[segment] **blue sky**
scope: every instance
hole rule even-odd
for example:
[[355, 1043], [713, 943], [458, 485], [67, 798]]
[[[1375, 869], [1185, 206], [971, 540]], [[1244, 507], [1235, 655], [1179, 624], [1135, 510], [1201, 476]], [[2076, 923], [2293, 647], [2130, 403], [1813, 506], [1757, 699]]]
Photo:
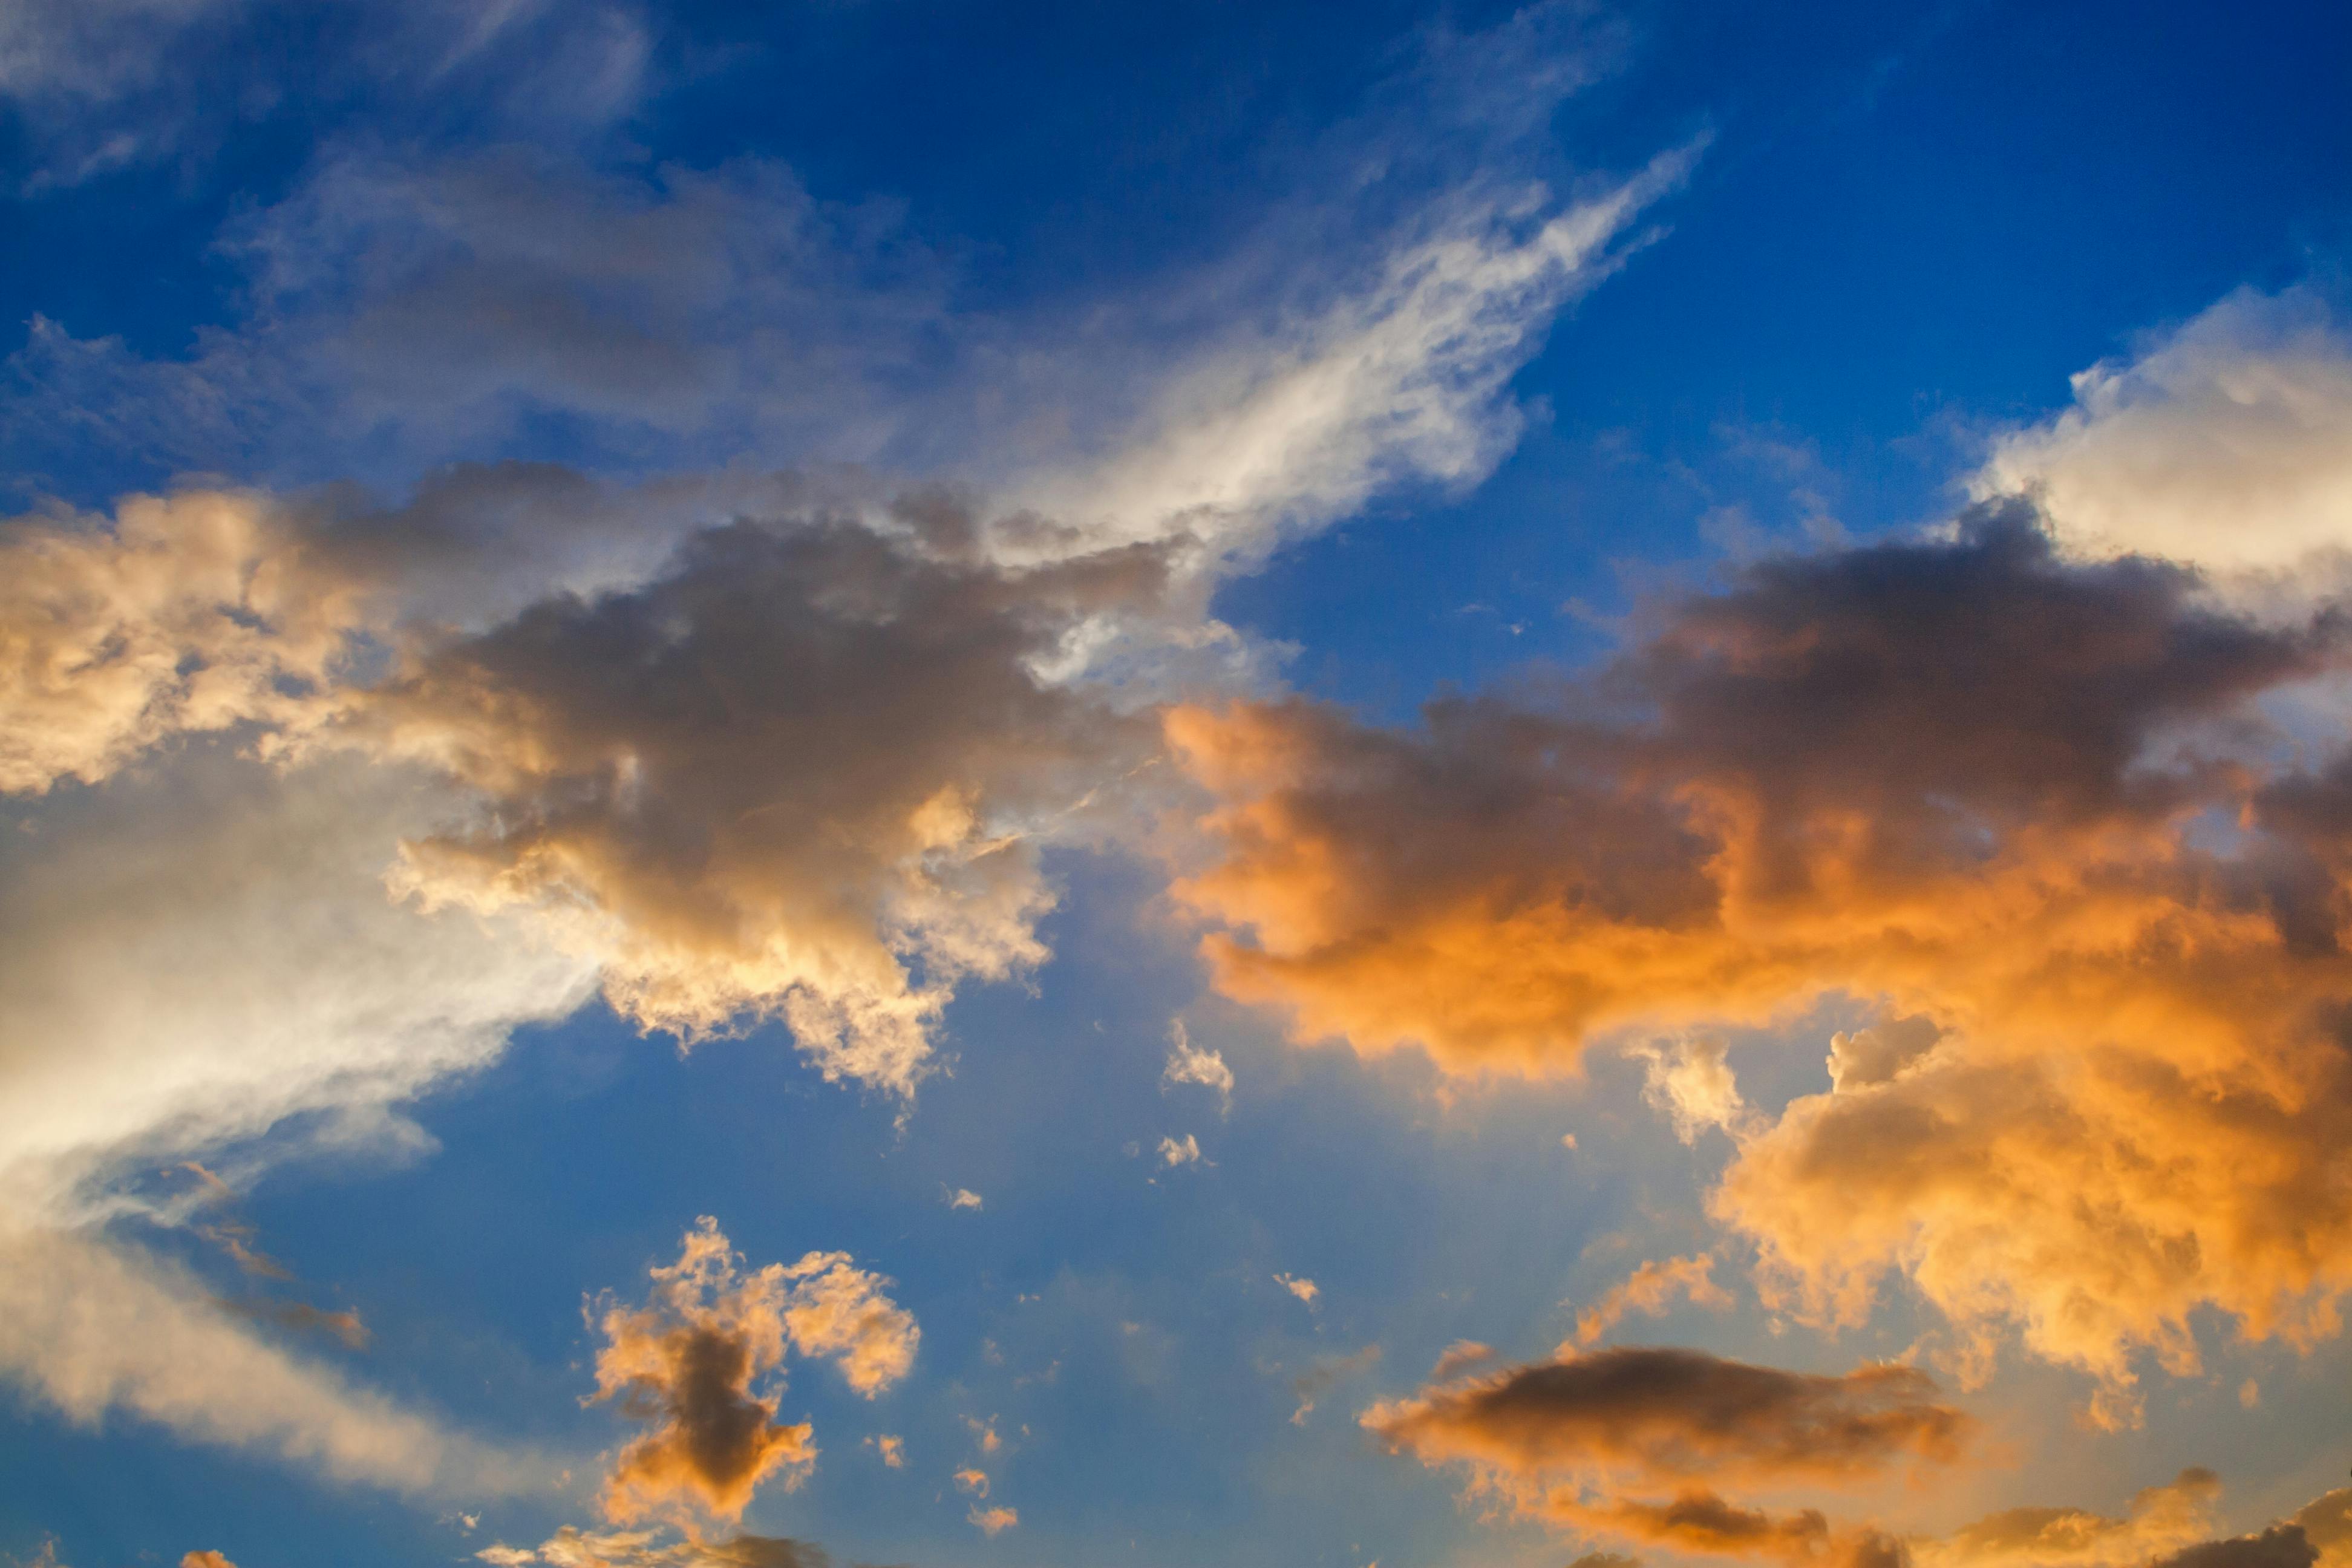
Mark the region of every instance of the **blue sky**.
[[1784, 1563], [1801, 1568], [2310, 1568], [2352, 1561], [2338, 1305], [2352, 1285], [2351, 871], [2341, 604], [2352, 585], [2350, 16], [2327, 5], [987, 5], [26, 0], [0, 28], [0, 1559], [23, 1564], [1138, 1565]]

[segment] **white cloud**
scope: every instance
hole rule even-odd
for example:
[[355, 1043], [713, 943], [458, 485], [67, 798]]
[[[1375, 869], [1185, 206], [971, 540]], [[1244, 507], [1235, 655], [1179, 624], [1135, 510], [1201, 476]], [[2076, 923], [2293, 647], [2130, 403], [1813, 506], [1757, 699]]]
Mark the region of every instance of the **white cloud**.
[[2024, 491], [2035, 495], [2063, 547], [2087, 557], [2141, 552], [2192, 563], [2242, 580], [2242, 589], [2328, 556], [2331, 579], [2340, 582], [2352, 544], [2352, 337], [2318, 291], [2305, 286], [2270, 295], [2242, 289], [2126, 360], [2101, 363], [2074, 377], [2074, 405], [2046, 423], [2005, 436], [1972, 484], [1979, 497]]
[[1644, 1064], [1643, 1100], [1669, 1116], [1678, 1138], [1691, 1145], [1706, 1129], [1738, 1130], [1748, 1114], [1727, 1060], [1726, 1043], [1717, 1037], [1702, 1037], [1671, 1041], [1660, 1041], [1629, 1047], [1627, 1054]]
[[1200, 1162], [1202, 1157], [1196, 1137], [1187, 1133], [1182, 1138], [1164, 1137], [1159, 1142], [1159, 1155], [1164, 1166], [1171, 1168]]
[[79, 1426], [94, 1426], [112, 1412], [160, 1424], [184, 1440], [265, 1452], [338, 1481], [362, 1483], [404, 1494], [491, 1496], [551, 1489], [560, 1473], [549, 1461], [474, 1440], [262, 1340], [215, 1304], [203, 1284], [166, 1264], [89, 1238], [52, 1232], [0, 1234], [0, 1370], [25, 1391]]
[[1171, 1049], [1162, 1073], [1162, 1088], [1179, 1085], [1198, 1085], [1213, 1090], [1218, 1095], [1221, 1111], [1230, 1111], [1234, 1083], [1233, 1072], [1216, 1050], [1192, 1046], [1185, 1026], [1181, 1019], [1171, 1022]]

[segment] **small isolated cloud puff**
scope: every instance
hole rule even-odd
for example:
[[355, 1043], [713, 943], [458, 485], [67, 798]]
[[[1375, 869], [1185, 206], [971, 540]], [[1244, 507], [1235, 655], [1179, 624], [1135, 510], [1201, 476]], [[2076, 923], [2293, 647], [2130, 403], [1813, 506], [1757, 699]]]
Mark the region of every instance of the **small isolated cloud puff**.
[[1738, 1092], [1735, 1075], [1727, 1061], [1727, 1043], [1712, 1036], [1670, 1042], [1654, 1042], [1630, 1047], [1627, 1053], [1644, 1063], [1643, 1100], [1669, 1116], [1677, 1137], [1687, 1145], [1696, 1143], [1701, 1132], [1709, 1129], [1735, 1131], [1745, 1119], [1746, 1107]]
[[885, 1282], [854, 1268], [845, 1254], [811, 1254], [791, 1268], [775, 1264], [747, 1274], [713, 1218], [705, 1215], [686, 1237], [677, 1263], [651, 1269], [652, 1299], [641, 1309], [607, 1301], [594, 1321], [605, 1342], [596, 1359], [597, 1400], [615, 1400], [625, 1414], [649, 1426], [619, 1455], [599, 1497], [603, 1511], [613, 1521], [625, 1524], [656, 1513], [689, 1519], [698, 1510], [727, 1519], [739, 1518], [759, 1485], [774, 1474], [794, 1486], [814, 1464], [812, 1426], [778, 1421], [779, 1394], [756, 1389], [781, 1367], [788, 1343], [803, 1354], [838, 1358], [853, 1386], [870, 1396], [909, 1367], [918, 1334], [912, 1319], [879, 1293]]
[[959, 1188], [948, 1188], [942, 1187], [943, 1199], [951, 1210], [981, 1211], [984, 1205], [983, 1199], [980, 1194], [968, 1189]]
[[1277, 1272], [1273, 1278], [1286, 1291], [1302, 1303], [1313, 1306], [1320, 1295], [1319, 1289], [1312, 1279]]
[[184, 1552], [179, 1568], [236, 1568], [236, 1564], [222, 1552], [215, 1550], [202, 1550]]
[[1171, 1021], [1171, 1050], [1164, 1068], [1161, 1080], [1163, 1088], [1184, 1084], [1199, 1085], [1213, 1089], [1218, 1095], [1221, 1112], [1230, 1112], [1235, 1078], [1218, 1051], [1192, 1045], [1187, 1027], [1181, 1019]]
[[1714, 1259], [1709, 1253], [1692, 1257], [1643, 1262], [1628, 1279], [1617, 1284], [1579, 1317], [1572, 1341], [1560, 1348], [1563, 1355], [1591, 1346], [1632, 1310], [1654, 1318], [1662, 1316], [1676, 1295], [1685, 1297], [1694, 1304], [1726, 1310], [1734, 1305], [1731, 1296], [1711, 1279]]
[[1019, 1523], [1018, 1510], [1009, 1507], [999, 1506], [983, 1509], [975, 1506], [968, 1512], [968, 1521], [991, 1538]]
[[866, 1438], [866, 1447], [874, 1448], [886, 1468], [896, 1469], [905, 1468], [904, 1438], [894, 1435], [878, 1435]]
[[1181, 1140], [1173, 1137], [1162, 1137], [1158, 1146], [1160, 1161], [1165, 1167], [1172, 1168], [1202, 1161], [1202, 1155], [1195, 1136], [1187, 1133]]
[[989, 1492], [990, 1481], [985, 1472], [974, 1467], [967, 1467], [953, 1473], [952, 1479], [958, 1489], [978, 1498], [985, 1500]]

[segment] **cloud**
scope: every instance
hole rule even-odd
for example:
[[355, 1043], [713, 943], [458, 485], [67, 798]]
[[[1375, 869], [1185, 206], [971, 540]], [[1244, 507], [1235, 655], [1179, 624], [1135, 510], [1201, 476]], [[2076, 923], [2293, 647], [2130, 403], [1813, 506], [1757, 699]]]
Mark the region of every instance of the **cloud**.
[[[1373, 1405], [1360, 1421], [1391, 1449], [1433, 1467], [1459, 1463], [1520, 1512], [1586, 1533], [1694, 1552], [1846, 1564], [1853, 1568], [1901, 1568], [1901, 1544], [1871, 1527], [1837, 1528], [1814, 1510], [1782, 1515], [1725, 1499], [1717, 1489], [1781, 1490], [1793, 1484], [1852, 1485], [1899, 1470], [1952, 1464], [1964, 1458], [1976, 1426], [1962, 1412], [1937, 1402], [1937, 1385], [1915, 1368], [1867, 1364], [1842, 1376], [1780, 1371], [1682, 1350], [1622, 1348], [1510, 1368], [1426, 1387], [1413, 1397]], [[1630, 1494], [1665, 1491], [1662, 1500]]]
[[1218, 1095], [1221, 1112], [1230, 1112], [1235, 1078], [1217, 1050], [1192, 1046], [1182, 1020], [1171, 1021], [1171, 1049], [1161, 1077], [1162, 1089], [1181, 1084], [1199, 1085], [1212, 1089]]
[[237, 1568], [223, 1552], [214, 1550], [190, 1551], [184, 1554], [179, 1568]]
[[1182, 362], [1104, 445], [1105, 456], [1020, 479], [1011, 492], [1031, 506], [1108, 538], [1161, 538], [1180, 530], [1220, 554], [1256, 555], [1286, 533], [1319, 526], [1355, 509], [1375, 492], [1411, 481], [1459, 487], [1483, 478], [1518, 436], [1520, 417], [1504, 395], [1509, 378], [1540, 347], [1540, 333], [1559, 311], [1614, 268], [1611, 244], [1643, 208], [1680, 184], [1698, 153], [1695, 145], [1662, 154], [1633, 177], [1578, 202], [1556, 203], [1541, 188], [1474, 198], [1428, 213], [1388, 244], [1365, 272], [1315, 306], [1283, 311], [1274, 327], [1229, 335]]
[[952, 1479], [958, 1489], [983, 1500], [987, 1497], [989, 1489], [989, 1479], [985, 1473], [974, 1467], [967, 1467], [955, 1472]]
[[811, 1253], [782, 1270], [781, 1278], [792, 1283], [783, 1299], [783, 1324], [795, 1350], [803, 1357], [833, 1359], [852, 1389], [870, 1400], [910, 1373], [921, 1334], [912, 1314], [894, 1304], [885, 1292], [895, 1281], [856, 1267], [847, 1253]]
[[2032, 494], [2065, 550], [2090, 559], [2137, 552], [2208, 567], [2243, 596], [2286, 586], [2280, 575], [2322, 570], [2339, 592], [2352, 531], [2352, 339], [2323, 294], [2307, 285], [2272, 295], [2240, 289], [2172, 331], [2155, 337], [2130, 361], [2103, 363], [2074, 377], [2074, 406], [2042, 425], [2005, 435], [1972, 484], [1979, 495]]
[[1320, 1295], [1320, 1289], [1311, 1279], [1277, 1272], [1273, 1279], [1301, 1303], [1312, 1306]]
[[2145, 1563], [2208, 1536], [2221, 1488], [2218, 1477], [2207, 1469], [2184, 1469], [2172, 1482], [2145, 1489], [2135, 1496], [2125, 1517], [2115, 1518], [2075, 1508], [2019, 1507], [1987, 1516], [1939, 1539], [1915, 1541], [1911, 1550], [1922, 1568], [2002, 1568], [2079, 1563], [2116, 1566]]
[[1911, 1464], [1948, 1465], [1960, 1459], [1975, 1428], [1969, 1416], [1936, 1400], [1937, 1384], [1915, 1368], [1888, 1363], [1864, 1366], [1843, 1375], [1796, 1373], [1727, 1360], [1689, 1350], [1625, 1347], [1513, 1367], [1425, 1388], [1414, 1397], [1374, 1405], [1360, 1421], [1389, 1447], [1432, 1465], [1459, 1461], [1517, 1478], [1564, 1477], [1635, 1485], [1678, 1485], [1702, 1479], [1719, 1485], [1853, 1481]]
[[1496, 1352], [1494, 1347], [1478, 1342], [1464, 1340], [1450, 1344], [1433, 1365], [1429, 1375], [1432, 1382], [1441, 1382], [1464, 1368], [1492, 1358]]
[[984, 1201], [981, 1195], [968, 1189], [943, 1189], [944, 1200], [952, 1210], [969, 1210], [977, 1212], [982, 1209]]
[[2352, 1204], [2330, 1173], [2352, 1119], [2352, 1074], [2331, 1020], [2352, 989], [2336, 902], [2352, 870], [2340, 775], [2303, 765], [2259, 709], [2270, 694], [2343, 668], [2342, 618], [2256, 624], [2214, 605], [2189, 570], [2143, 559], [2074, 562], [2015, 504], [1974, 511], [1948, 534], [1746, 564], [1721, 589], [1650, 605], [1625, 649], [1592, 675], [1430, 703], [1419, 731], [1380, 731], [1300, 700], [1171, 712], [1169, 741], [1212, 803], [1176, 897], [1213, 925], [1203, 949], [1221, 990], [1286, 1012], [1296, 1038], [1342, 1037], [1366, 1054], [1419, 1046], [1450, 1072], [1571, 1072], [1590, 1045], [1640, 1032], [1780, 1026], [1832, 995], [1875, 1003], [1889, 1020], [1832, 1047], [1836, 1092], [1796, 1098], [1776, 1120], [1743, 1125], [1712, 1212], [1759, 1246], [1766, 1303], [1822, 1324], [1864, 1321], [1881, 1278], [1898, 1270], [1958, 1326], [1970, 1379], [2004, 1335], [2100, 1377], [2105, 1416], [2128, 1421], [2134, 1355], [2196, 1366], [2189, 1315], [2214, 1307], [2251, 1335], [2307, 1343], [2336, 1330], [2336, 1300], [2352, 1281]]
[[64, 777], [96, 784], [165, 737], [223, 731], [242, 724], [286, 725], [301, 718], [305, 697], [331, 675], [357, 625], [353, 585], [301, 542], [292, 523], [259, 495], [191, 490], [172, 498], [133, 497], [120, 505], [110, 527], [26, 518], [0, 535], [0, 794], [40, 794]]
[[1181, 1138], [1163, 1137], [1159, 1142], [1159, 1155], [1163, 1165], [1171, 1168], [1202, 1162], [1202, 1156], [1195, 1136], [1188, 1133]]
[[334, 1338], [350, 1350], [362, 1350], [371, 1342], [372, 1335], [355, 1310], [330, 1311], [299, 1301], [226, 1301], [222, 1305], [240, 1315], [295, 1331], [321, 1332]]
[[[199, 163], [252, 121], [295, 110], [332, 112], [367, 96], [380, 132], [391, 131], [410, 109], [447, 114], [455, 106], [492, 131], [558, 141], [593, 133], [635, 105], [646, 89], [652, 39], [634, 4], [553, 6], [530, 0], [490, 5], [429, 0], [387, 12], [355, 4], [291, 5], [283, 0], [22, 0], [0, 15], [0, 99], [17, 110], [30, 175], [22, 194], [32, 196], [163, 160]], [[283, 30], [299, 13], [319, 37], [298, 70], [284, 69]]]
[[264, 1453], [328, 1479], [412, 1496], [504, 1496], [552, 1489], [559, 1475], [554, 1462], [454, 1432], [436, 1418], [353, 1385], [337, 1372], [268, 1344], [214, 1302], [201, 1283], [160, 1259], [92, 1238], [54, 1232], [0, 1234], [0, 1369], [37, 1403], [88, 1428], [115, 1412], [163, 1426], [183, 1440]]
[[1833, 1089], [1841, 1090], [1889, 1082], [1931, 1050], [1942, 1033], [1931, 1018], [1916, 1016], [1888, 1019], [1866, 1028], [1832, 1034], [1826, 1063]]
[[1579, 1317], [1572, 1343], [1580, 1348], [1591, 1346], [1632, 1310], [1654, 1318], [1662, 1316], [1675, 1295], [1685, 1296], [1695, 1304], [1726, 1310], [1733, 1305], [1732, 1298], [1710, 1278], [1714, 1259], [1708, 1253], [1643, 1263], [1628, 1279], [1613, 1287]]
[[835, 1358], [853, 1388], [870, 1397], [908, 1371], [919, 1334], [913, 1319], [880, 1293], [887, 1282], [853, 1268], [845, 1254], [810, 1254], [790, 1268], [779, 1264], [745, 1273], [714, 1219], [705, 1215], [685, 1237], [677, 1263], [651, 1268], [651, 1300], [638, 1309], [606, 1299], [593, 1321], [605, 1342], [597, 1353], [597, 1395], [649, 1427], [620, 1452], [599, 1496], [606, 1518], [625, 1525], [656, 1515], [738, 1519], [761, 1482], [778, 1474], [794, 1487], [815, 1464], [812, 1426], [779, 1421], [780, 1391], [760, 1392], [757, 1385], [774, 1382], [789, 1346], [804, 1356]]
[[1150, 602], [1161, 569], [1149, 550], [1116, 551], [1016, 574], [963, 553], [964, 513], [953, 509], [924, 518], [950, 537], [898, 540], [849, 524], [736, 525], [694, 538], [667, 574], [635, 593], [543, 603], [485, 634], [429, 651], [398, 679], [371, 690], [341, 735], [347, 743], [436, 765], [478, 795], [482, 806], [469, 826], [406, 843], [396, 885], [426, 908], [544, 911], [598, 950], [607, 998], [626, 1016], [689, 1039], [780, 1016], [824, 1074], [907, 1093], [929, 1068], [931, 1030], [958, 981], [1004, 977], [1045, 957], [1034, 928], [1052, 900], [1038, 867], [1037, 837], [1133, 758], [1139, 733], [1103, 691], [1047, 681], [1036, 670], [1089, 620]]
[[873, 1447], [887, 1468], [903, 1468], [905, 1462], [903, 1437], [892, 1435], [881, 1435], [866, 1438], [866, 1446]]
[[709, 1541], [691, 1534], [681, 1540], [667, 1540], [660, 1532], [646, 1531], [593, 1531], [567, 1526], [534, 1549], [495, 1544], [475, 1552], [476, 1558], [497, 1568], [524, 1568], [525, 1564], [542, 1563], [551, 1568], [830, 1568], [832, 1559], [815, 1544], [792, 1539], [745, 1534]]
[[0, 1026], [0, 1092], [13, 1110], [0, 1124], [0, 1184], [20, 1221], [70, 1224], [135, 1203], [120, 1179], [156, 1164], [229, 1150], [232, 1171], [306, 1149], [414, 1152], [423, 1134], [395, 1120], [391, 1108], [427, 1087], [494, 1060], [514, 1026], [569, 1014], [587, 994], [593, 971], [512, 921], [400, 908], [382, 882], [405, 833], [425, 831], [456, 802], [415, 771], [368, 769], [336, 760], [287, 773], [255, 765], [208, 742], [107, 786], [43, 802], [34, 831], [0, 835], [0, 977], [13, 1003]]
[[[974, 1506], [968, 1513], [968, 1521], [990, 1538], [1019, 1524], [1018, 1511], [1011, 1507], [998, 1506], [983, 1509]], [[2245, 1568], [2267, 1568], [2267, 1565], [2248, 1564]], [[2223, 1568], [2217, 1564], [2210, 1568]]]
[[1705, 1037], [1671, 1042], [1653, 1042], [1629, 1047], [1628, 1054], [1644, 1062], [1643, 1100], [1668, 1115], [1681, 1142], [1694, 1145], [1701, 1132], [1709, 1129], [1734, 1131], [1744, 1121], [1747, 1109], [1738, 1090], [1736, 1078], [1726, 1059], [1727, 1045], [1718, 1037]]
[[2209, 1542], [2184, 1548], [2158, 1560], [2151, 1568], [2312, 1568], [2319, 1555], [2298, 1525], [2288, 1524], [2272, 1527], [2257, 1534]]

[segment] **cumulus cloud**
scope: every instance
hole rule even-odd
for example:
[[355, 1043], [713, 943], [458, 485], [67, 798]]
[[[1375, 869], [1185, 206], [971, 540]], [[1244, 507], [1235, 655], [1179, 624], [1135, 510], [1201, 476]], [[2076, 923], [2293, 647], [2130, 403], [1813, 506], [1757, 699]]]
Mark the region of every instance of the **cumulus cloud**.
[[806, 1356], [835, 1359], [853, 1388], [871, 1397], [909, 1371], [919, 1333], [912, 1318], [881, 1293], [887, 1281], [856, 1269], [844, 1254], [811, 1254], [795, 1263], [747, 1271], [711, 1217], [686, 1235], [677, 1263], [651, 1268], [651, 1300], [640, 1308], [607, 1300], [593, 1321], [604, 1341], [596, 1359], [597, 1394], [648, 1427], [622, 1450], [604, 1483], [599, 1503], [609, 1521], [626, 1525], [651, 1516], [739, 1518], [761, 1483], [776, 1475], [795, 1487], [815, 1463], [812, 1425], [782, 1423], [777, 1374], [789, 1347]]
[[173, 498], [136, 497], [122, 503], [107, 528], [84, 521], [19, 520], [0, 535], [0, 794], [42, 793], [62, 777], [95, 784], [167, 736], [220, 731], [246, 723], [284, 725], [300, 720], [305, 701], [343, 654], [356, 622], [353, 586], [300, 542], [292, 524], [261, 496], [193, 490]]
[[2242, 597], [2283, 586], [2282, 574], [2320, 571], [2340, 591], [2352, 537], [2352, 337], [2321, 292], [2306, 285], [2270, 296], [2249, 289], [2234, 293], [2125, 361], [2103, 363], [2074, 377], [2074, 405], [2047, 423], [2004, 436], [1973, 484], [1979, 496], [2028, 492], [2037, 498], [2064, 549], [2095, 559], [2135, 552], [2206, 566]]
[[1726, 1310], [1733, 1305], [1732, 1297], [1711, 1279], [1714, 1257], [1704, 1253], [1692, 1257], [1644, 1261], [1628, 1279], [1612, 1287], [1579, 1316], [1572, 1342], [1575, 1347], [1591, 1347], [1630, 1311], [1639, 1311], [1649, 1317], [1662, 1316], [1677, 1295], [1685, 1298], [1694, 1304]]
[[627, 1016], [690, 1039], [757, 1016], [782, 1016], [824, 1073], [905, 1092], [927, 1071], [931, 1031], [953, 985], [964, 977], [1000, 978], [1045, 957], [1034, 926], [1049, 903], [1034, 834], [1118, 767], [1135, 731], [1101, 692], [1043, 680], [1035, 668], [1089, 617], [1150, 598], [1160, 568], [1150, 551], [1119, 551], [1017, 574], [848, 526], [820, 524], [777, 531], [743, 524], [697, 537], [669, 574], [638, 592], [539, 605], [504, 626], [433, 652], [370, 695], [347, 733], [381, 752], [431, 763], [479, 793], [484, 807], [470, 826], [407, 844], [397, 883], [427, 908], [578, 910], [582, 939], [599, 948], [607, 996]]
[[1669, 1117], [1678, 1138], [1685, 1144], [1695, 1144], [1701, 1132], [1709, 1129], [1730, 1131], [1739, 1127], [1748, 1110], [1738, 1090], [1736, 1076], [1728, 1065], [1727, 1042], [1709, 1036], [1668, 1042], [1648, 1042], [1630, 1047], [1628, 1054], [1643, 1061], [1644, 1069], [1643, 1099]]
[[[968, 1511], [968, 1521], [990, 1538], [1019, 1524], [1018, 1511], [1011, 1507], [996, 1506], [984, 1509], [975, 1506]], [[2267, 1568], [2267, 1565], [2248, 1564], [2245, 1568]], [[2223, 1568], [2216, 1563], [2209, 1568]]]
[[1221, 1111], [1230, 1111], [1234, 1080], [1233, 1073], [1217, 1050], [1194, 1046], [1181, 1019], [1171, 1024], [1171, 1048], [1161, 1077], [1162, 1087], [1188, 1084], [1208, 1088], [1217, 1093]]
[[2352, 996], [2352, 964], [2337, 937], [2348, 797], [2335, 772], [2305, 773], [2258, 710], [2269, 692], [2342, 668], [2342, 620], [2255, 624], [2213, 605], [2190, 570], [2138, 558], [2078, 563], [2061, 554], [2028, 509], [1980, 509], [1948, 535], [1750, 563], [1720, 590], [1653, 605], [1627, 649], [1593, 676], [1433, 702], [1419, 732], [1380, 731], [1302, 701], [1171, 712], [1170, 742], [1215, 804], [1198, 824], [1206, 849], [1176, 894], [1214, 925], [1203, 948], [1223, 990], [1287, 1012], [1297, 1037], [1341, 1037], [1368, 1054], [1417, 1044], [1453, 1071], [1571, 1071], [1589, 1043], [1642, 1031], [1777, 1026], [1832, 994], [1875, 1000], [1892, 1020], [1832, 1046], [1836, 1089], [1744, 1127], [1713, 1212], [1756, 1241], [1767, 1303], [1826, 1324], [1862, 1321], [1883, 1276], [1898, 1270], [1958, 1324], [1972, 1367], [2012, 1328], [2036, 1352], [2097, 1373], [2108, 1418], [2128, 1420], [2133, 1355], [2149, 1350], [2174, 1371], [2198, 1364], [2189, 1315], [2216, 1307], [2251, 1335], [2305, 1342], [2335, 1330], [2335, 1300], [2352, 1281], [2352, 1205], [2337, 1175], [2352, 1084], [2330, 1011]]
[[1196, 1137], [1189, 1133], [1181, 1138], [1163, 1136], [1159, 1142], [1159, 1156], [1163, 1166], [1171, 1168], [1202, 1162], [1202, 1156]]

